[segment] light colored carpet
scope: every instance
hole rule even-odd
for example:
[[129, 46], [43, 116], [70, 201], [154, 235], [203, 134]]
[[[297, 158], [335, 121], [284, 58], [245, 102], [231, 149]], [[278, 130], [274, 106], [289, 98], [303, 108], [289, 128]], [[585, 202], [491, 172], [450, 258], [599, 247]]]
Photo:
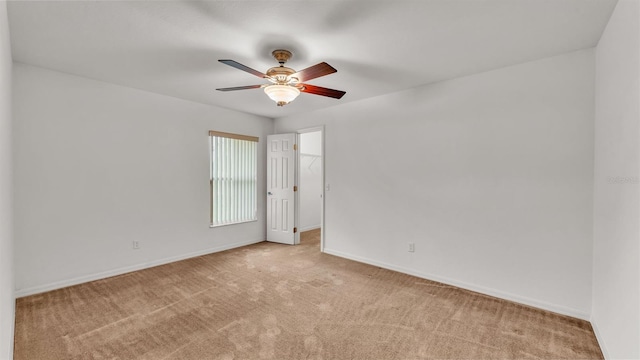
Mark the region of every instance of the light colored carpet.
[[319, 253], [319, 231], [303, 233], [302, 245], [296, 246], [263, 243], [191, 259], [98, 281], [18, 299], [16, 317], [15, 360], [84, 359], [366, 359], [603, 359], [589, 323], [434, 282]]

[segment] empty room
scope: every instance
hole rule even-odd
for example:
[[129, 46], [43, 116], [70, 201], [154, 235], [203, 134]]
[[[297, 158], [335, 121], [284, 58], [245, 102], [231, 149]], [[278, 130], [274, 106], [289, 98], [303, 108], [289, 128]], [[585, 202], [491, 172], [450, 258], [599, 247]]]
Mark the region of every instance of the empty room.
[[0, 1], [0, 360], [169, 359], [640, 359], [640, 0], [500, 0]]

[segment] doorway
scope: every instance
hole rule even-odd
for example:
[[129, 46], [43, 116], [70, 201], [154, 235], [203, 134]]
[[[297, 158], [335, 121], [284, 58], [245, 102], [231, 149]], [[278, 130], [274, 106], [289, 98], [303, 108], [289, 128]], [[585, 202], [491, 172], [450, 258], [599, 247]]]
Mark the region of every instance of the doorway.
[[298, 130], [298, 143], [299, 145], [297, 175], [299, 187], [299, 193], [297, 197], [298, 204], [297, 208], [297, 223], [301, 233], [306, 232], [320, 232], [320, 252], [324, 249], [324, 146], [324, 132], [322, 127]]

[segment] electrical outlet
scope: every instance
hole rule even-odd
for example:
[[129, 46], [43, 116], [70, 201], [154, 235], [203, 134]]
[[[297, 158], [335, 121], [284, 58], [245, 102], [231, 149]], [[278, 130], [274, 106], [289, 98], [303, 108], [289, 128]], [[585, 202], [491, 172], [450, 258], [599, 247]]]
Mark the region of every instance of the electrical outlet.
[[415, 244], [413, 243], [409, 243], [408, 246], [408, 251], [411, 252], [415, 252]]
[[139, 241], [134, 240], [132, 243], [132, 248], [135, 249], [140, 249], [140, 246]]

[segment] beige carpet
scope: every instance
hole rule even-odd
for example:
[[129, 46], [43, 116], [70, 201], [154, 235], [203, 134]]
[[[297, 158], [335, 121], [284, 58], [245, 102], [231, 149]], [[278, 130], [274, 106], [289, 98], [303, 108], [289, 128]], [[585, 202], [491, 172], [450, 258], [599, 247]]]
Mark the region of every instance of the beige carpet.
[[72, 359], [369, 359], [584, 359], [603, 359], [589, 323], [445, 285], [319, 253], [319, 231], [304, 233], [300, 247], [263, 243], [200, 257], [46, 293], [18, 299], [16, 315], [15, 360]]

